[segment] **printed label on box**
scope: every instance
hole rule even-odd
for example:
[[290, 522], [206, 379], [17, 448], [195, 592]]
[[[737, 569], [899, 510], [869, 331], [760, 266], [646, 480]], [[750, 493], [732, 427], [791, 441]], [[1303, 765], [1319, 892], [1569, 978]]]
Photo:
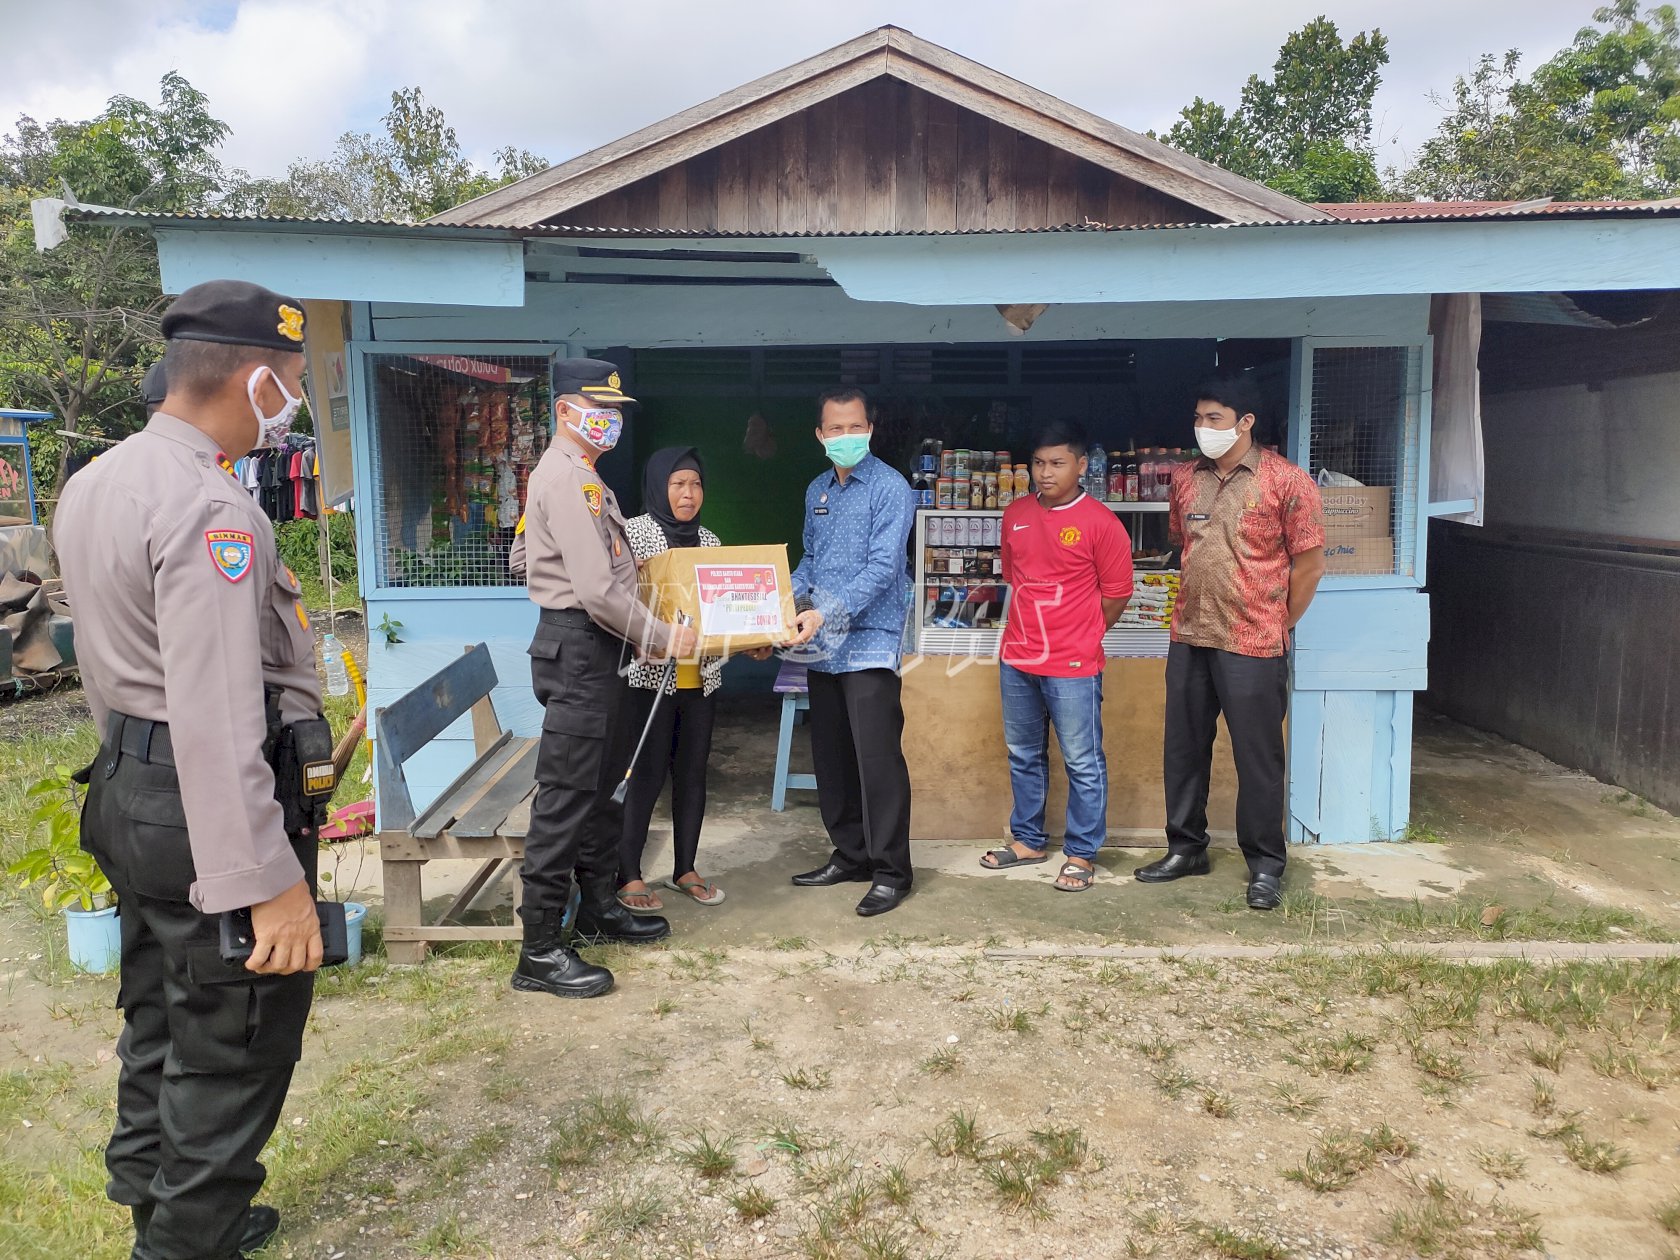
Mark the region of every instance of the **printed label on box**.
[[700, 616], [700, 631], [703, 636], [740, 636], [784, 633], [781, 593], [778, 589], [776, 569], [771, 564], [726, 566], [695, 564], [695, 570]]

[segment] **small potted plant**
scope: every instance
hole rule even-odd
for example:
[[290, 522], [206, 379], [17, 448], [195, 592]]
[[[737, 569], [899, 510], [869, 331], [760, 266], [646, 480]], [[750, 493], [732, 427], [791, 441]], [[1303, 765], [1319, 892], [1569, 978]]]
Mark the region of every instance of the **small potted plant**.
[[69, 769], [61, 766], [29, 788], [28, 797], [35, 804], [30, 820], [31, 836], [40, 836], [44, 842], [24, 853], [6, 869], [22, 888], [38, 886], [44, 907], [65, 913], [71, 963], [79, 970], [103, 975], [116, 969], [120, 955], [120, 931], [115, 893], [96, 860], [79, 846], [82, 794]]

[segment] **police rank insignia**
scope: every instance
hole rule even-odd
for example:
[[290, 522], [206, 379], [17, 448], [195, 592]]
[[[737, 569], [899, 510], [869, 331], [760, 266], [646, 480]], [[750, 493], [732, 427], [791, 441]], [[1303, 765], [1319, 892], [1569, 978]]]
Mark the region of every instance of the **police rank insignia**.
[[231, 530], [206, 530], [206, 540], [211, 558], [218, 571], [231, 583], [238, 583], [250, 570], [254, 552], [254, 538], [250, 533]]
[[585, 483], [582, 487], [582, 492], [588, 507], [592, 514], [599, 517], [602, 509], [603, 493], [601, 486], [595, 483]]
[[289, 340], [301, 343], [304, 339], [304, 312], [293, 306], [282, 304], [278, 309], [279, 322], [277, 332]]
[[609, 387], [616, 391], [621, 390], [621, 378], [616, 371], [610, 374], [607, 380]]

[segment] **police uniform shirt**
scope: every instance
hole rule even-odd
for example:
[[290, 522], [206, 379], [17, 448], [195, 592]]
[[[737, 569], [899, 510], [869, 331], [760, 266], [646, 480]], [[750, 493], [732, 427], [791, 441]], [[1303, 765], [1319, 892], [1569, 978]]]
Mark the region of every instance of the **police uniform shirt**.
[[639, 647], [645, 644], [660, 653], [666, 649], [671, 631], [639, 598], [635, 559], [616, 499], [586, 457], [569, 442], [556, 442], [547, 449], [530, 477], [523, 533], [526, 579], [531, 599], [543, 609], [582, 608], [596, 625]]
[[232, 476], [231, 466], [207, 434], [160, 411], [145, 428], [66, 483], [52, 529], [75, 619], [78, 656], [89, 706], [103, 735], [109, 711], [168, 723], [196, 875], [189, 899], [206, 914], [260, 903], [295, 885], [304, 875], [285, 834], [272, 771], [261, 753], [266, 734], [264, 684], [279, 688], [282, 722], [318, 717], [322, 713], [311, 634], [296, 578], [279, 560], [270, 522]]

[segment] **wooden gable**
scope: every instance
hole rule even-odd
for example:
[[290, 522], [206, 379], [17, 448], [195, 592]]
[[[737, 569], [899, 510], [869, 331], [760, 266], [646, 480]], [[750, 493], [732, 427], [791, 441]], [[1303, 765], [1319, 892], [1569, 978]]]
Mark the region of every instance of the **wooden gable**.
[[745, 233], [902, 232], [1034, 229], [1090, 222], [1131, 225], [1217, 221], [1217, 216], [896, 79], [878, 78], [554, 216], [563, 226]]

